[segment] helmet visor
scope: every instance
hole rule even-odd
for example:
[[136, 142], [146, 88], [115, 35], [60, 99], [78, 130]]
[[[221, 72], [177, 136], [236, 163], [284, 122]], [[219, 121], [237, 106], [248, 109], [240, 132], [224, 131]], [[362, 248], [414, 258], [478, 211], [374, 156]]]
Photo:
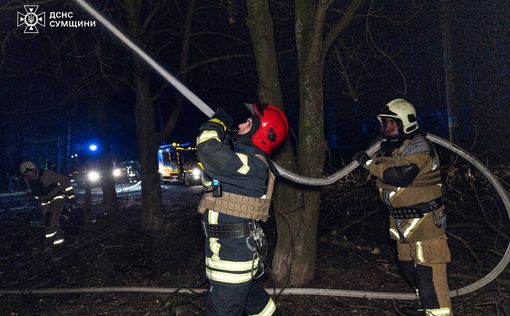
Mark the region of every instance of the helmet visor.
[[27, 175], [33, 172], [34, 171], [36, 170], [32, 168], [27, 168], [23, 170], [22, 173], [23, 177], [25, 175]]

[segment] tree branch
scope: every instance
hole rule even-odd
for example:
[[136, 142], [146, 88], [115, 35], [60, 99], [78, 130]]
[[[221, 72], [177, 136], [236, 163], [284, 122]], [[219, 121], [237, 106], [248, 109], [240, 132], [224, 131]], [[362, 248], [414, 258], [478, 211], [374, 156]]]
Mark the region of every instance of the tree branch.
[[363, 0], [353, 0], [349, 6], [345, 13], [342, 17], [333, 27], [327, 35], [324, 40], [323, 51], [323, 60], [331, 47], [333, 43], [339, 35], [350, 23], [353, 19], [362, 1]]

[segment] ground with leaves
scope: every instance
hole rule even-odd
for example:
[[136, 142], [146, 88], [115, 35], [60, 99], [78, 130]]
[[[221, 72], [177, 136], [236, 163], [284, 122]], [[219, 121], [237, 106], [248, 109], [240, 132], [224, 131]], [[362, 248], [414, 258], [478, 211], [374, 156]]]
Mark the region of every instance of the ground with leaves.
[[[2, 202], [0, 224], [1, 228], [0, 287], [4, 289], [73, 288], [119, 286], [186, 288], [204, 288], [206, 284], [203, 262], [203, 237], [200, 227], [200, 217], [193, 211], [200, 197], [200, 188], [196, 187], [176, 196], [164, 195], [164, 231], [154, 235], [145, 234], [139, 230], [141, 217], [141, 203], [137, 198], [121, 199], [123, 216], [116, 218], [104, 214], [96, 207], [98, 219], [95, 223], [65, 223], [68, 238], [64, 247], [53, 253], [46, 251], [41, 239], [42, 226], [36, 209], [19, 207], [24, 201]], [[319, 243], [315, 277], [309, 287], [394, 292], [412, 292], [410, 288], [401, 276], [396, 260], [394, 245], [387, 235], [387, 216], [376, 196], [372, 181], [364, 171], [359, 171], [340, 182], [323, 190], [323, 201], [319, 225]], [[454, 259], [449, 268], [449, 282], [452, 289], [467, 285], [487, 274], [497, 263], [507, 247], [509, 226], [507, 215], [495, 192], [478, 173], [469, 166], [459, 165], [445, 171], [449, 206], [449, 240]], [[205, 299], [204, 294], [187, 295], [99, 293], [95, 294], [51, 295], [4, 295], [0, 297], [0, 315], [202, 315]], [[287, 315], [402, 315], [402, 307], [411, 302], [358, 299], [335, 297], [274, 295], [278, 305]], [[497, 281], [473, 294], [453, 299], [455, 315], [510, 315], [510, 276], [508, 267]], [[507, 187], [510, 177], [510, 168], [495, 168], [497, 174]], [[275, 243], [274, 222], [269, 221], [265, 227], [271, 246]], [[270, 279], [264, 278], [266, 287], [272, 287]]]

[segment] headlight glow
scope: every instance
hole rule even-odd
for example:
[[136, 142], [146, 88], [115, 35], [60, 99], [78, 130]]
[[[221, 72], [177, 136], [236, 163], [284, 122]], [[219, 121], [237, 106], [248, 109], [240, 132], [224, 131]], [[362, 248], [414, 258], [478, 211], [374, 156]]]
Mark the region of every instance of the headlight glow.
[[201, 174], [201, 170], [198, 168], [193, 168], [192, 171], [192, 175], [194, 179], [199, 179]]
[[113, 176], [116, 177], [120, 177], [121, 175], [121, 169], [117, 168], [113, 170]]
[[89, 181], [93, 182], [97, 182], [100, 178], [100, 176], [99, 172], [95, 171], [90, 171], [87, 176]]

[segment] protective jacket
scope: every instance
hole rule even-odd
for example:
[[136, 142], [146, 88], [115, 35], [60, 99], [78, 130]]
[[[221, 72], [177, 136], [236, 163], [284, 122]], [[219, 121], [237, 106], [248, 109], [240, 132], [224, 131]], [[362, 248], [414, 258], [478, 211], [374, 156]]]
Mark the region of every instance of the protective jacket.
[[417, 135], [410, 139], [406, 138], [400, 147], [387, 154], [376, 158], [367, 167], [370, 173], [377, 178], [376, 183], [383, 203], [391, 209], [412, 209], [416, 206], [430, 205], [430, 208], [424, 211], [423, 217], [417, 218], [396, 219], [390, 215], [390, 234], [393, 239], [410, 242], [436, 239], [445, 236], [444, 227], [440, 227], [436, 215], [444, 210], [442, 203], [442, 186], [439, 167], [439, 160], [431, 143], [423, 135]]
[[[219, 181], [223, 192], [222, 197], [214, 198], [211, 194], [205, 193], [199, 206], [199, 210], [203, 217], [204, 227], [224, 227], [252, 222], [258, 219], [267, 220], [271, 190], [268, 190], [269, 172], [267, 163], [259, 155], [266, 155], [259, 149], [249, 144], [234, 141], [233, 147], [224, 142], [226, 129], [223, 123], [213, 118], [201, 126], [201, 132], [197, 140], [197, 153], [205, 171], [209, 177]], [[278, 313], [275, 303], [263, 288], [253, 280], [260, 266], [260, 259], [256, 250], [250, 246], [250, 238], [246, 236], [239, 238], [217, 238], [208, 236], [205, 241], [205, 252], [206, 274], [209, 280], [209, 292], [207, 300], [206, 315], [274, 315]]]
[[64, 238], [60, 228], [60, 218], [64, 205], [66, 199], [74, 200], [74, 191], [70, 181], [67, 177], [49, 170], [42, 171], [38, 171], [37, 179], [29, 180], [25, 178], [25, 182], [30, 189], [33, 195], [41, 204], [47, 228], [45, 236], [48, 240], [51, 240], [53, 245], [58, 245], [64, 242]]
[[439, 159], [431, 143], [423, 136], [418, 134], [411, 138], [404, 139], [400, 147], [373, 160], [367, 167], [371, 174], [377, 177], [376, 184], [379, 190], [382, 201], [390, 210], [390, 234], [392, 238], [397, 240], [397, 247], [400, 266], [403, 273], [416, 290], [419, 299], [424, 309], [424, 314], [432, 316], [451, 316], [451, 304], [447, 282], [446, 263], [451, 261], [451, 257], [445, 233], [445, 222], [446, 216], [442, 199], [442, 186], [439, 168]]
[[214, 198], [211, 193], [204, 194], [198, 209], [202, 215], [206, 209], [213, 209], [220, 213], [246, 218], [266, 221], [268, 216], [274, 180], [274, 175], [270, 174], [265, 154], [259, 149], [251, 145], [238, 142], [233, 142], [233, 149], [227, 144], [223, 142], [224, 132], [221, 125], [209, 121], [202, 126], [202, 132], [197, 140], [197, 150], [198, 156], [208, 176], [220, 182], [224, 193], [222, 197]]
[[26, 184], [30, 189], [34, 197], [40, 201], [42, 206], [48, 205], [50, 203], [55, 200], [67, 198], [74, 199], [74, 191], [70, 181], [67, 177], [56, 173], [50, 170], [39, 171], [38, 179], [28, 181], [30, 180], [25, 179]]

